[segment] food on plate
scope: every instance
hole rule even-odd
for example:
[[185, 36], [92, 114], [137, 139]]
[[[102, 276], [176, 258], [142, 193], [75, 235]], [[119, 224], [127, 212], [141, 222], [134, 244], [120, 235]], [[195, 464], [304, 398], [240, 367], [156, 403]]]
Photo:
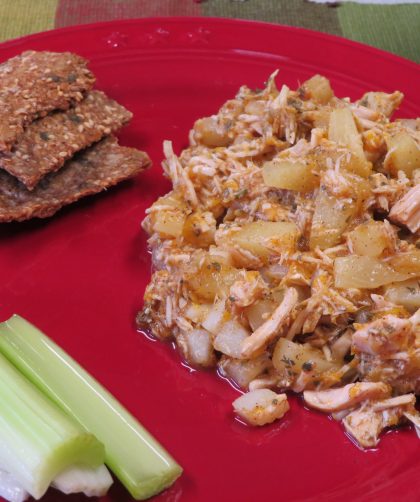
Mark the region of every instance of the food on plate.
[[35, 121], [28, 125], [11, 151], [0, 156], [0, 166], [18, 179], [30, 190], [34, 189], [39, 182], [45, 175], [62, 167], [66, 160], [72, 157], [77, 152], [118, 130], [131, 119], [132, 115], [130, 112], [100, 91], [90, 91], [85, 99], [66, 111], [57, 111]]
[[[69, 493], [82, 491], [80, 481], [87, 478], [90, 482], [85, 488], [90, 488], [90, 494], [96, 496], [104, 495], [112, 483], [112, 479], [104, 465], [105, 451], [103, 444], [59, 409], [34, 386], [22, 376], [20, 372], [0, 354], [0, 495], [14, 501], [26, 499], [29, 494], [36, 499], [42, 497], [50, 486], [55, 484], [62, 485], [60, 478], [65, 477], [67, 481], [66, 487]], [[79, 482], [75, 486], [74, 471], [76, 469]]]
[[23, 132], [25, 127], [34, 120], [56, 109], [66, 110], [73, 104], [82, 100], [86, 91], [90, 90], [96, 79], [87, 67], [87, 61], [80, 56], [66, 52], [62, 53], [27, 51], [9, 60], [0, 65], [0, 151], [10, 151], [15, 142]]
[[110, 136], [80, 153], [66, 163], [64, 167], [57, 171], [46, 176], [34, 190], [29, 191], [15, 178], [6, 172], [0, 172], [0, 222], [21, 221], [36, 217], [42, 218], [50, 216], [57, 212], [60, 208], [88, 195], [95, 194], [139, 173], [150, 165], [150, 159], [145, 153], [132, 148], [119, 146], [116, 138]]
[[286, 394], [278, 394], [268, 389], [256, 389], [241, 396], [233, 402], [233, 406], [236, 413], [248, 423], [251, 425], [265, 425], [283, 417], [284, 414], [289, 410], [289, 406]]
[[420, 196], [420, 184], [418, 184], [412, 188], [400, 199], [394, 204], [389, 214], [389, 217], [391, 221], [397, 224], [405, 225], [413, 234], [420, 230], [420, 206], [419, 202]]
[[143, 226], [148, 233], [154, 271], [144, 296], [144, 306], [137, 316], [137, 326], [163, 340], [173, 339], [188, 364], [198, 367], [214, 367], [246, 393], [234, 402], [234, 411], [249, 424], [262, 425], [282, 417], [288, 408], [285, 391], [302, 393], [307, 406], [332, 414], [361, 447], [376, 447], [381, 432], [387, 427], [412, 423], [418, 427], [420, 416], [415, 407], [415, 395], [420, 393], [420, 121], [413, 119], [390, 120], [403, 97], [402, 93], [368, 92], [357, 101], [336, 97], [328, 79], [317, 74], [292, 91], [286, 84], [278, 90], [273, 73], [263, 91], [241, 87], [235, 98], [226, 102], [215, 115], [197, 120], [189, 135], [190, 145], [177, 156], [170, 141], [165, 141], [163, 168], [174, 188], [149, 207]]
[[[182, 469], [166, 451], [118, 401], [73, 359], [50, 339], [21, 317], [16, 315], [0, 325], [0, 352], [38, 389], [82, 428], [94, 434], [105, 447], [105, 463], [135, 499], [141, 500], [151, 497], [171, 485], [182, 474]], [[59, 483], [64, 488], [69, 481], [60, 476]]]
[[150, 165], [150, 160], [146, 153], [130, 148], [120, 147], [112, 135], [131, 120], [132, 113], [100, 91], [91, 89], [95, 80], [93, 75], [87, 68], [87, 61], [75, 54], [28, 51], [0, 65], [0, 112], [2, 116], [0, 127], [0, 222], [20, 221], [36, 217], [42, 218], [50, 216], [62, 207], [88, 195], [96, 193], [135, 175]]

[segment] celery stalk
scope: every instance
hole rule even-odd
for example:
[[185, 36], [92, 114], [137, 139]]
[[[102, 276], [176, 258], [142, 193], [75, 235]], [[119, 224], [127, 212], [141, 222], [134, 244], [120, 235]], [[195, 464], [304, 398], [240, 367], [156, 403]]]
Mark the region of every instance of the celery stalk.
[[76, 464], [97, 467], [104, 462], [104, 446], [91, 434], [87, 433], [68, 417], [34, 386], [4, 357], [0, 355], [0, 468], [6, 470], [22, 488], [38, 499], [45, 493], [53, 479], [66, 468]]
[[114, 481], [104, 464], [96, 468], [91, 468], [83, 466], [73, 466], [67, 469], [54, 478], [52, 485], [53, 487], [66, 494], [79, 493], [83, 493], [88, 497], [100, 497], [105, 495]]
[[153, 496], [172, 484], [182, 474], [182, 469], [163, 448], [119, 402], [76, 362], [51, 340], [35, 327], [19, 316], [15, 315], [0, 325], [0, 350], [19, 370], [64, 411], [77, 421], [81, 426], [92, 433], [105, 445], [106, 455], [105, 462], [134, 498], [140, 500]]
[[29, 493], [16, 481], [12, 475], [4, 470], [0, 470], [0, 497], [1, 497], [10, 502], [23, 502], [29, 497]]

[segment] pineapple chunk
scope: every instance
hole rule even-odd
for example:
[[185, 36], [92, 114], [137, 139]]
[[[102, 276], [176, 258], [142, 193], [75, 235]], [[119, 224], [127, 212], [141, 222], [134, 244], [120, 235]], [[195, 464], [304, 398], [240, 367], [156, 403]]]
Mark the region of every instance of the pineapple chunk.
[[241, 270], [232, 267], [214, 260], [210, 257], [205, 258], [198, 271], [186, 276], [186, 284], [192, 296], [193, 301], [202, 302], [200, 301], [211, 302], [217, 297], [227, 297], [230, 289], [233, 283], [241, 278]]
[[389, 240], [384, 223], [375, 221], [371, 221], [359, 225], [348, 235], [348, 239], [354, 254], [361, 256], [367, 256], [376, 257], [380, 256], [387, 247], [389, 243]]
[[321, 189], [318, 194], [315, 203], [315, 211], [313, 217], [310, 239], [310, 248], [313, 250], [318, 247], [323, 250], [334, 246], [341, 242], [343, 232], [344, 232], [349, 222], [354, 216], [357, 210], [357, 206], [351, 200], [347, 199], [342, 200], [332, 195], [329, 195], [326, 191]]
[[278, 371], [283, 372], [289, 369], [297, 373], [301, 371], [307, 367], [313, 369], [317, 374], [331, 369], [337, 367], [337, 364], [326, 360], [324, 354], [318, 349], [308, 346], [310, 345], [296, 343], [281, 337], [276, 345], [273, 355], [272, 361], [274, 366]]
[[354, 161], [350, 167], [354, 173], [367, 178], [371, 172], [372, 167], [370, 162], [368, 162], [364, 153], [362, 139], [357, 129], [351, 110], [348, 108], [340, 108], [332, 111], [330, 115], [328, 134], [328, 139], [342, 145], [349, 149], [355, 157]]
[[164, 238], [175, 238], [180, 237], [183, 233], [184, 224], [187, 216], [187, 206], [180, 196], [173, 191], [158, 199], [152, 206], [161, 207], [163, 208], [152, 212], [151, 211], [150, 217], [151, 227], [153, 231], [159, 233], [160, 236]]
[[306, 97], [315, 101], [323, 105], [327, 104], [332, 98], [334, 94], [329, 81], [326, 77], [317, 74], [310, 78], [310, 79], [303, 83], [302, 88], [304, 89]]
[[195, 212], [186, 217], [183, 227], [182, 233], [185, 240], [190, 244], [196, 247], [207, 248], [214, 243], [214, 236], [216, 229], [216, 221], [212, 213], [207, 211], [208, 212]]
[[263, 175], [264, 183], [268, 186], [302, 192], [304, 193], [312, 191], [319, 183], [319, 176], [313, 173], [314, 166], [309, 163], [299, 160], [293, 161], [289, 159], [278, 159], [266, 162], [263, 166]]
[[296, 225], [290, 222], [276, 222], [256, 221], [245, 225], [236, 233], [231, 237], [232, 243], [237, 245], [241, 248], [246, 249], [263, 260], [267, 260], [270, 255], [279, 254], [271, 250], [270, 247], [274, 248], [280, 252], [292, 252], [296, 249], [296, 245], [299, 235], [299, 231]]
[[389, 260], [389, 264], [397, 271], [401, 273], [412, 274], [412, 276], [416, 277], [420, 276], [420, 249], [413, 249], [413, 250], [403, 253], [398, 254], [394, 256]]
[[384, 167], [387, 172], [394, 176], [397, 176], [399, 170], [403, 171], [410, 179], [413, 175], [414, 170], [420, 169], [420, 147], [417, 143], [408, 133], [403, 132], [387, 139], [388, 152], [384, 161]]
[[334, 266], [335, 286], [342, 289], [355, 288], [375, 289], [390, 283], [395, 282], [403, 281], [412, 277], [410, 274], [399, 272], [386, 263], [373, 257], [367, 256], [360, 256], [353, 255], [349, 256], [341, 257], [335, 259]]
[[411, 313], [416, 312], [420, 307], [420, 279], [410, 279], [410, 280], [398, 283], [393, 283], [386, 286], [384, 294], [385, 299], [395, 304], [400, 305], [407, 309]]

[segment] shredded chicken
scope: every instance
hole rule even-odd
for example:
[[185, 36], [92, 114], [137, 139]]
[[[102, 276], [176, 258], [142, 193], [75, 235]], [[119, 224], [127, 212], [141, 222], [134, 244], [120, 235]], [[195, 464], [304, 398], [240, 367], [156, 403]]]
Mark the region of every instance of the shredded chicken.
[[343, 420], [343, 424], [346, 430], [357, 442], [362, 448], [374, 448], [378, 442], [380, 433], [387, 427], [398, 425], [403, 414], [400, 408], [392, 408], [382, 411], [376, 411], [368, 406], [366, 406], [349, 413]]
[[420, 228], [420, 185], [417, 185], [409, 190], [402, 198], [395, 203], [390, 212], [389, 217], [391, 221], [404, 225], [413, 233], [416, 233]]
[[159, 198], [148, 210], [143, 225], [149, 236], [154, 273], [145, 293], [143, 310], [137, 315], [138, 326], [161, 339], [173, 339], [187, 362], [194, 367], [213, 367], [247, 393], [234, 403], [235, 412], [249, 424], [262, 425], [281, 418], [289, 407], [283, 391], [303, 392], [306, 404], [342, 420], [347, 431], [361, 447], [376, 447], [382, 429], [407, 422], [419, 425], [414, 396], [420, 393], [420, 180], [419, 119], [391, 121], [390, 117], [403, 98], [402, 93], [369, 92], [356, 102], [335, 96], [328, 80], [317, 74], [295, 90], [285, 85], [276, 88], [276, 72], [270, 76], [264, 89], [254, 91], [244, 86], [212, 116], [197, 120], [189, 134], [189, 147], [176, 154], [170, 141], [164, 141], [163, 171], [173, 184], [173, 190]]
[[326, 412], [333, 412], [342, 410], [352, 408], [357, 404], [365, 400], [378, 399], [384, 398], [389, 396], [392, 388], [382, 383], [357, 382], [359, 383], [349, 384], [341, 388], [331, 389], [320, 391], [304, 391], [303, 395], [306, 404], [311, 407]]
[[285, 296], [282, 302], [275, 310], [268, 320], [263, 324], [253, 333], [242, 342], [242, 355], [247, 358], [251, 358], [260, 353], [267, 345], [279, 332], [286, 321], [297, 301], [298, 295], [294, 288], [289, 288], [286, 292]]

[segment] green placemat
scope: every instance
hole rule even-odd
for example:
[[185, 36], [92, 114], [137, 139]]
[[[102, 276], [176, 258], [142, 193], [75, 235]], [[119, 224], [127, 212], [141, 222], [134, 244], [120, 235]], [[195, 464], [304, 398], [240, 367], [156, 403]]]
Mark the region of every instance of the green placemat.
[[395, 5], [365, 5], [350, 3], [341, 6], [337, 11], [343, 36], [348, 38], [380, 48], [420, 63], [420, 5], [409, 4]]
[[42, 31], [54, 28], [56, 10], [60, 0], [0, 0], [0, 41], [2, 41], [28, 34]]

